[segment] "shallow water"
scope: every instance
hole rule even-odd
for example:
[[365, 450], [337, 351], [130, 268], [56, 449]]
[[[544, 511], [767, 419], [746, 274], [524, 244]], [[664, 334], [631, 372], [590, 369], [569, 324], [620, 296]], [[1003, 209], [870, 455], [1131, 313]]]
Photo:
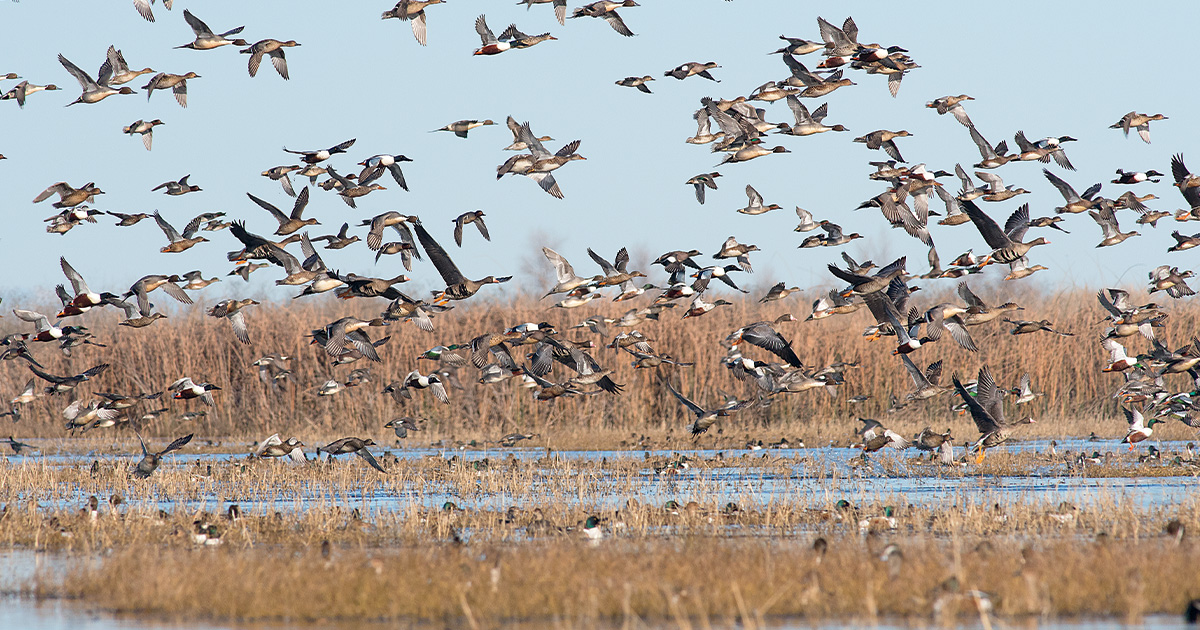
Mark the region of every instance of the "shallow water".
[[[566, 473], [548, 471], [518, 496], [478, 489], [465, 491], [461, 484], [431, 480], [390, 487], [375, 484], [366, 489], [330, 488], [320, 484], [303, 484], [279, 489], [267, 497], [245, 495], [235, 482], [198, 477], [197, 492], [190, 501], [159, 501], [156, 497], [128, 498], [132, 507], [171, 509], [222, 509], [217, 503], [222, 498], [252, 512], [294, 511], [313, 506], [343, 505], [374, 513], [439, 507], [449, 500], [464, 508], [502, 510], [511, 505], [531, 507], [542, 503], [575, 503], [580, 499], [549, 475], [587, 474], [589, 507], [599, 509], [619, 508], [632, 498], [655, 505], [671, 500], [752, 505], [783, 501], [827, 504], [843, 498], [856, 504], [873, 502], [939, 507], [975, 502], [1070, 502], [1083, 506], [1105, 499], [1141, 508], [1156, 508], [1178, 504], [1196, 495], [1200, 476], [1086, 478], [1070, 473], [1064, 463], [1035, 464], [1026, 474], [1010, 476], [977, 476], [936, 466], [915, 463], [911, 450], [903, 454], [888, 452], [874, 454], [868, 466], [853, 469], [847, 462], [859, 454], [858, 449], [821, 447], [800, 449], [660, 451], [553, 451], [549, 457], [569, 461], [600, 461], [624, 464], [619, 476], [603, 469]], [[405, 461], [433, 457], [471, 463], [486, 459], [495, 464], [511, 458], [530, 462], [547, 456], [545, 449], [501, 448], [474, 450], [416, 448], [412, 449], [382, 449]], [[95, 459], [136, 464], [136, 458], [87, 453], [82, 455], [6, 456], [10, 464], [37, 462], [53, 466], [87, 466]], [[656, 475], [649, 461], [680, 456], [710, 462], [719, 457], [744, 465], [696, 466], [669, 476]], [[1061, 452], [1121, 452], [1125, 447], [1112, 441], [1063, 440], [1058, 447]], [[246, 458], [245, 454], [186, 454], [167, 457], [164, 467]], [[1014, 451], [1045, 452], [1049, 441], [1028, 441], [1007, 446]], [[1164, 452], [1180, 451], [1184, 443], [1158, 443]], [[631, 463], [642, 468], [631, 487], [628, 472]], [[67, 496], [61, 504], [78, 505], [86, 496]], [[769, 458], [770, 467], [754, 466], [762, 458]], [[365, 465], [351, 456], [346, 465]]]

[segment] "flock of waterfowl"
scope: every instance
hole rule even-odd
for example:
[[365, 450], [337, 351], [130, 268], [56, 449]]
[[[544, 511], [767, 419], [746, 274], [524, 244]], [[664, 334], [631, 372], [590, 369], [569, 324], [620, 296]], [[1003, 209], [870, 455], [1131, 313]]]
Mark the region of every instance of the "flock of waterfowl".
[[[1076, 193], [1066, 148], [1078, 139], [1063, 134], [1030, 141], [1021, 130], [1012, 136], [1017, 149], [987, 140], [969, 116], [972, 96], [940, 96], [926, 105], [938, 115], [950, 114], [981, 154], [979, 163], [934, 169], [904, 159], [901, 149], [908, 130], [877, 129], [852, 140], [885, 154], [869, 178], [883, 188], [861, 204], [928, 248], [928, 271], [910, 270], [906, 256], [880, 267], [843, 255], [846, 267], [827, 266], [832, 280], [847, 286], [814, 300], [809, 322], [866, 309], [876, 318], [869, 337], [895, 337], [894, 359], [914, 384], [891, 408], [924, 403], [946, 394], [958, 397], [980, 432], [969, 448], [982, 461], [984, 450], [1005, 443], [1031, 416], [1011, 420], [1005, 410], [1037, 399], [1027, 374], [1012, 391], [999, 386], [991, 368], [957, 367], [946, 387], [941, 361], [922, 367], [919, 349], [944, 339], [981, 354], [970, 328], [1007, 322], [1013, 334], [1064, 334], [1049, 321], [1012, 319], [1019, 305], [991, 305], [970, 287], [970, 278], [991, 266], [1008, 265], [1006, 280], [1020, 280], [1046, 268], [1033, 262], [1046, 237], [1027, 238], [1030, 229], [1064, 230], [1072, 215], [1087, 212], [1103, 233], [1098, 247], [1116, 246], [1139, 232], [1120, 229], [1121, 214], [1152, 230], [1168, 214], [1145, 205], [1157, 197], [1134, 192], [1165, 177], [1160, 171], [1117, 169], [1112, 185], [1130, 187], [1117, 197], [1102, 196], [1100, 183]], [[263, 174], [294, 200], [290, 213], [249, 192], [246, 196], [279, 224], [270, 237], [250, 230], [250, 212], [207, 212], [174, 226], [159, 213], [121, 213], [90, 208], [103, 190], [95, 183], [54, 182], [32, 200], [37, 204], [57, 197], [46, 231], [60, 234], [109, 214], [123, 228], [152, 217], [167, 239], [161, 253], [181, 253], [211, 240], [237, 244], [227, 257], [243, 280], [258, 268], [283, 271], [275, 285], [303, 287], [293, 300], [328, 293], [372, 307], [370, 316], [351, 315], [314, 327], [307, 335], [337, 364], [381, 360], [384, 327], [412, 321], [421, 333], [437, 340], [434, 320], [506, 276], [488, 275], [475, 281], [462, 273], [443, 244], [447, 236], [417, 215], [390, 211], [344, 223], [336, 234], [312, 236], [305, 229], [320, 223], [304, 214], [311, 198], [326, 190], [356, 210], [356, 201], [386, 187], [378, 183], [385, 175], [408, 191], [400, 153], [348, 157], [356, 146], [352, 138], [324, 150], [284, 150], [298, 164], [264, 165]], [[662, 286], [643, 283], [624, 247], [611, 260], [588, 248], [587, 253], [602, 273], [578, 275], [566, 256], [542, 247], [556, 281], [545, 293], [563, 313], [604, 298], [646, 301], [616, 317], [594, 315], [570, 327], [600, 336], [580, 341], [549, 322], [513, 322], [507, 329], [483, 331], [467, 342], [437, 344], [421, 357], [437, 367], [427, 374], [416, 368], [384, 390], [402, 403], [423, 390], [448, 405], [460, 369], [477, 369], [477, 382], [490, 387], [511, 379], [523, 382], [543, 401], [582, 395], [621, 395], [610, 357], [601, 362], [590, 349], [603, 346], [619, 351], [638, 369], [655, 369], [658, 386], [691, 413], [693, 435], [769, 397], [833, 388], [846, 382], [851, 363], [806, 365], [777, 327], [796, 318], [751, 322], [718, 341], [728, 350], [721, 365], [747, 386], [748, 395], [702, 406], [682, 392], [678, 370], [704, 368], [674, 357], [636, 329], [645, 321], [678, 318], [678, 327], [731, 302], [712, 296], [713, 279], [736, 292], [758, 248], [732, 236], [703, 250], [671, 250], [652, 261], [666, 273]], [[826, 125], [829, 103], [809, 108], [804, 102], [883, 74], [890, 94], [896, 96], [906, 75], [920, 67], [901, 46], [862, 42], [853, 18], [836, 24], [818, 17], [815, 40], [781, 36], [779, 78], [735, 98], [704, 97], [691, 113], [698, 127], [688, 144], [710, 146], [719, 168], [792, 152], [786, 145], [768, 146], [768, 135], [797, 138], [847, 130], [842, 124]], [[5, 414], [20, 420], [22, 406], [44, 395], [71, 397], [77, 385], [102, 378], [106, 363], [68, 377], [49, 374], [37, 360], [39, 346], [55, 344], [65, 353], [95, 341], [82, 322], [108, 305], [123, 312], [122, 327], [146, 328], [165, 316], [150, 300], [156, 289], [182, 304], [210, 283], [201, 273], [146, 275], [125, 289], [96, 292], [64, 256], [59, 263], [69, 284], [56, 287], [63, 308], [54, 318], [27, 309], [12, 310], [26, 325], [4, 337], [4, 357], [24, 360], [34, 377]], [[1110, 316], [1101, 348], [1112, 357], [1105, 371], [1125, 373], [1117, 396], [1126, 407], [1131, 448], [1168, 417], [1195, 427], [1200, 340], [1172, 350], [1159, 340], [1168, 315], [1163, 304], [1135, 304], [1122, 289], [1105, 289], [1097, 297]], [[181, 107], [187, 107], [187, 82], [201, 76], [131, 69], [119, 48], [111, 45], [95, 77], [59, 54], [59, 62], [82, 88], [74, 104], [98, 105], [111, 96], [135, 94], [126, 84], [144, 74], [154, 74], [142, 91], [170, 89]], [[557, 199], [566, 197], [554, 175], [571, 162], [584, 159], [577, 139], [550, 150], [534, 124], [507, 117], [514, 155], [496, 168], [496, 178], [523, 174]], [[315, 246], [339, 250], [361, 241], [380, 258], [397, 255], [406, 272], [428, 259], [445, 285], [428, 300], [408, 295], [397, 288], [408, 276], [374, 277], [330, 269]], [[243, 26], [217, 33], [187, 9], [182, 12], [196, 39], [179, 47], [202, 51], [233, 45], [249, 56], [248, 71], [253, 77], [265, 56], [284, 80], [290, 78], [284, 49], [301, 45], [291, 40], [234, 38]], [[980, 207], [1030, 193], [997, 175], [1002, 166], [1027, 161], [1044, 163], [1042, 174], [1065, 198], [1052, 215], [1033, 217], [1028, 203], [1000, 215]], [[163, 393], [128, 395], [94, 392], [94, 399], [74, 398], [64, 412], [68, 428], [108, 427], [132, 419], [136, 405]], [[910, 446], [943, 452], [942, 462], [954, 463], [952, 436], [927, 429], [909, 441], [874, 420], [864, 420], [862, 451]], [[863, 237], [798, 207], [800, 248], [841, 247]], [[482, 42], [475, 55], [497, 55], [556, 39], [548, 33], [530, 36], [510, 25], [497, 37], [481, 14], [473, 24]], [[569, 18], [602, 18], [620, 35], [632, 36], [638, 2], [601, 0], [573, 10]], [[253, 344], [253, 299], [224, 299], [206, 312], [226, 321], [239, 342]], [[1175, 221], [1200, 220], [1200, 180], [1176, 154], [1168, 169], [1186, 204]], [[435, 12], [442, 0], [402, 0], [381, 17], [409, 21], [418, 44], [428, 45], [427, 14]], [[957, 278], [960, 301], [916, 306], [910, 280]], [[1186, 282], [1193, 272], [1163, 264], [1150, 273], [1148, 290], [1179, 298], [1194, 294]], [[188, 375], [168, 375], [173, 398], [211, 404], [222, 386]], [[982, 256], [967, 251], [943, 269], [933, 236], [973, 240], [969, 222], [987, 245]], [[491, 240], [482, 210], [455, 217], [452, 237], [459, 248], [477, 237]], [[289, 359], [275, 352], [254, 362], [267, 387], [279, 388], [290, 378]], [[275, 435], [257, 445], [256, 456], [304, 459], [302, 441]], [[1149, 124], [1167, 117], [1133, 111], [1111, 126], [1150, 143]], [[332, 455], [355, 453], [383, 472], [368, 450], [371, 439], [346, 438], [317, 450]], [[715, 62], [686, 62], [664, 73], [681, 81], [697, 76], [719, 84]], [[0, 95], [26, 107], [32, 94], [62, 89], [23, 80]], [[712, 170], [687, 179], [701, 205], [723, 175]], [[186, 444], [187, 435], [158, 453], [146, 448], [134, 474], [147, 477], [163, 455]], [[470, 131], [496, 124], [491, 120], [459, 120], [438, 129], [477, 143]], [[745, 216], [781, 209], [747, 183]], [[177, 197], [203, 191], [185, 175], [152, 188]], [[151, 150], [156, 118], [124, 126]], [[758, 301], [784, 300], [801, 289], [780, 281]], [[1139, 335], [1152, 342], [1150, 352], [1130, 357], [1122, 344]], [[565, 0], [523, 0], [522, 5], [551, 4], [560, 25], [568, 18]], [[653, 74], [614, 81], [650, 95]], [[770, 123], [769, 103], [783, 100], [793, 120]], [[1171, 253], [1200, 245], [1200, 236], [1175, 233]], [[412, 417], [388, 422], [399, 438], [420, 427]], [[1166, 380], [1177, 374], [1191, 375], [1180, 394]], [[150, 1], [134, 0], [140, 15], [154, 22]], [[346, 387], [331, 379], [319, 393], [332, 396]]]

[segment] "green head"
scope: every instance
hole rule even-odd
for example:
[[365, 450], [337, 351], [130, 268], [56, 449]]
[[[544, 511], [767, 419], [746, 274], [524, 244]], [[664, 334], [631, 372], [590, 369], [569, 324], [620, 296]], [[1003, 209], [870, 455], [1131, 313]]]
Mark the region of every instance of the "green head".
[[885, 506], [883, 510], [883, 516], [890, 518], [894, 517], [894, 513], [895, 509], [893, 506]]
[[670, 500], [666, 502], [664, 508], [667, 510], [680, 510], [680, 505], [674, 500]]
[[847, 510], [852, 509], [851, 504], [846, 500], [842, 499], [837, 501], [834, 507], [839, 510]]
[[584, 526], [585, 529], [595, 529], [599, 527], [599, 518], [593, 515], [588, 517], [585, 521]]
[[460, 509], [456, 504], [450, 501], [448, 501], [443, 504], [442, 509], [443, 511], [450, 512], [455, 511]]
[[[1156, 418], [1152, 418], [1148, 420], [1145, 426], [1148, 428], [1152, 427], [1155, 423], [1163, 423], [1164, 421], [1160, 419]], [[1156, 448], [1152, 446], [1150, 447], [1153, 451]]]

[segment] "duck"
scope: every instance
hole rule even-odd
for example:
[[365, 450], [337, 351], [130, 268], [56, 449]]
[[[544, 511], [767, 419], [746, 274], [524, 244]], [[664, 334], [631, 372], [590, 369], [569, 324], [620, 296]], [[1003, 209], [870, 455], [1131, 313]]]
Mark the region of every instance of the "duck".
[[175, 47], [176, 49], [185, 48], [196, 50], [209, 50], [227, 45], [248, 46], [247, 42], [242, 39], [228, 39], [229, 36], [239, 34], [244, 30], [244, 25], [219, 34], [214, 33], [204, 22], [185, 9], [183, 13], [185, 20], [193, 30], [195, 37], [194, 41], [187, 44]]
[[799, 99], [793, 95], [786, 96], [786, 102], [793, 113], [795, 124], [790, 126], [781, 126], [781, 133], [802, 137], [830, 131], [840, 132], [849, 131], [840, 124], [829, 126], [824, 124], [823, 120], [827, 117], [828, 109], [828, 104], [824, 103], [811, 113]]
[[467, 138], [469, 130], [484, 126], [496, 125], [493, 121], [489, 119], [480, 121], [478, 120], [470, 119], [456, 121], [433, 131], [449, 131], [461, 138]]
[[446, 284], [446, 289], [435, 293], [437, 302], [442, 303], [449, 300], [462, 300], [471, 297], [486, 285], [503, 283], [511, 280], [511, 276], [498, 277], [489, 275], [479, 280], [471, 280], [463, 276], [446, 252], [425, 229], [418, 218], [414, 216], [409, 218], [412, 223], [418, 238], [427, 255], [436, 268]]
[[1109, 128], [1114, 129], [1121, 129], [1126, 137], [1127, 137], [1131, 128], [1136, 129], [1140, 138], [1147, 144], [1151, 142], [1149, 130], [1149, 126], [1150, 122], [1169, 119], [1161, 114], [1145, 114], [1132, 111], [1126, 114]]
[[198, 186], [189, 184], [187, 180], [191, 177], [189, 173], [177, 181], [171, 181], [165, 182], [151, 189], [152, 192], [163, 189], [165, 194], [173, 196], [178, 196], [193, 192], [197, 192], [203, 190]]
[[445, 404], [450, 404], [449, 397], [440, 376], [436, 373], [432, 373], [427, 375], [422, 375], [419, 370], [414, 370], [407, 375], [403, 381], [400, 395], [408, 399], [407, 389], [423, 390], [427, 389], [433, 394], [436, 399]]
[[199, 399], [205, 404], [210, 407], [215, 406], [215, 401], [211, 392], [221, 390], [221, 387], [207, 382], [197, 384], [189, 377], [182, 377], [167, 387], [168, 391], [174, 392], [173, 398], [183, 400]]
[[748, 197], [748, 205], [737, 210], [738, 213], [750, 215], [757, 215], [782, 208], [777, 204], [764, 205], [763, 198], [751, 185], [747, 184], [745, 191]]
[[982, 197], [984, 201], [991, 202], [998, 202], [1007, 200], [1019, 195], [1031, 193], [1030, 191], [1020, 188], [1015, 188], [1013, 185], [1005, 186], [1002, 178], [998, 175], [992, 173], [982, 172], [977, 172], [974, 174], [987, 184], [987, 191]]
[[207, 280], [203, 278], [201, 270], [194, 270], [183, 275], [180, 279], [188, 281], [183, 288], [189, 290], [197, 290], [202, 289], [221, 280], [217, 276]]
[[53, 84], [48, 84], [41, 86], [24, 81], [22, 81], [0, 96], [0, 100], [11, 100], [15, 99], [20, 107], [23, 108], [28, 95], [42, 91], [56, 91], [62, 89]]
[[153, 127], [165, 124], [161, 119], [156, 119], [145, 121], [140, 119], [123, 128], [123, 133], [130, 135], [141, 135], [145, 147], [148, 151], [152, 149], [153, 133]]
[[651, 94], [652, 92], [646, 84], [651, 81], [655, 80], [653, 76], [649, 75], [643, 76], [634, 76], [626, 77], [615, 82], [616, 85], [626, 87], [632, 87], [644, 93]]
[[708, 431], [715, 422], [722, 417], [727, 417], [747, 406], [750, 403], [734, 401], [728, 402], [715, 409], [704, 409], [680, 393], [667, 379], [660, 377], [660, 381], [664, 386], [688, 411], [692, 413], [696, 420], [687, 428], [694, 438]]
[[859, 143], [865, 143], [869, 149], [876, 150], [884, 150], [891, 158], [900, 162], [905, 162], [894, 142], [894, 138], [910, 137], [912, 134], [906, 130], [895, 131], [883, 130], [877, 130], [855, 139], [854, 142]]
[[1011, 439], [1013, 432], [1018, 426], [1036, 422], [1030, 415], [1016, 421], [1007, 421], [1004, 414], [1002, 393], [993, 379], [989, 368], [986, 363], [979, 370], [975, 396], [971, 395], [963, 385], [956, 374], [951, 377], [956, 390], [966, 405], [981, 435], [980, 439], [971, 447], [978, 451], [977, 464], [982, 463], [986, 453], [986, 449], [1001, 445]]
[[291, 214], [285, 214], [274, 205], [247, 192], [249, 199], [270, 213], [280, 224], [274, 235], [284, 236], [288, 235], [310, 225], [320, 225], [319, 221], [314, 218], [302, 219], [301, 217], [309, 201], [309, 188], [305, 187], [296, 198]]
[[473, 52], [474, 55], [493, 55], [502, 53], [514, 47], [510, 41], [499, 41], [487, 25], [484, 15], [480, 15], [475, 22], [475, 28], [481, 39], [482, 45]]
[[289, 80], [288, 67], [283, 48], [296, 47], [301, 45], [294, 40], [282, 41], [274, 39], [263, 39], [239, 52], [251, 55], [248, 62], [249, 75], [254, 78], [264, 56], [269, 56], [274, 67], [280, 76], [285, 80]]
[[[345, 153], [351, 147], [355, 144], [357, 138], [352, 138], [348, 140], [328, 148], [320, 150], [289, 150], [284, 147], [283, 150], [288, 153], [301, 156], [301, 160], [306, 164], [314, 166], [328, 159], [334, 155]], [[319, 175], [326, 171], [317, 169], [309, 172], [301, 171], [297, 174], [307, 176], [314, 180]]]
[[[367, 238], [367, 244], [370, 249], [376, 250], [382, 247], [384, 230], [388, 227], [392, 227], [401, 237], [404, 242], [413, 242], [413, 237], [407, 223], [411, 218], [394, 211], [390, 211], [375, 216], [371, 219], [361, 222], [361, 226], [370, 226]], [[338, 239], [345, 240], [344, 230], [339, 234]], [[355, 241], [359, 237], [354, 237]], [[340, 249], [343, 245], [335, 249]]]
[[1135, 409], [1121, 408], [1129, 425], [1129, 428], [1126, 435], [1121, 439], [1120, 443], [1128, 444], [1130, 452], [1134, 450], [1134, 445], [1147, 439], [1153, 434], [1153, 425], [1157, 423], [1162, 423], [1163, 421], [1155, 417], [1147, 421], [1141, 412]]
[[139, 441], [143, 452], [143, 457], [131, 472], [131, 476], [144, 479], [149, 477], [159, 466], [163, 456], [181, 448], [190, 442], [194, 434], [190, 434], [172, 441], [168, 446], [161, 451], [155, 452], [150, 452], [147, 448], [144, 441], [138, 432]]
[[[349, 224], [344, 222], [338, 234], [334, 235], [325, 235], [311, 238], [312, 241], [326, 241], [325, 249], [342, 249], [360, 240], [360, 236], [348, 236], [348, 232]], [[382, 234], [380, 234], [380, 242], [382, 245]]]
[[932, 431], [930, 427], [926, 426], [916, 435], [912, 441], [913, 446], [920, 450], [930, 452], [939, 451], [944, 443], [952, 443], [953, 439], [950, 428], [943, 433]]
[[721, 67], [714, 62], [687, 62], [665, 72], [664, 76], [673, 77], [679, 80], [683, 80], [691, 76], [700, 76], [715, 82], [720, 82], [707, 71]]
[[427, 20], [425, 9], [434, 5], [441, 4], [446, 0], [400, 0], [391, 10], [383, 12], [381, 19], [395, 18], [404, 21], [410, 21], [413, 34], [417, 42], [422, 46], [427, 46]]
[[717, 166], [729, 163], [737, 163], [746, 162], [759, 157], [773, 154], [786, 153], [792, 152], [784, 146], [777, 146], [770, 148], [764, 147], [759, 144], [752, 144], [729, 154]]
[[80, 103], [89, 104], [97, 103], [113, 95], [120, 94], [125, 95], [136, 93], [131, 88], [124, 86], [117, 88], [112, 87], [109, 83], [112, 77], [112, 68], [106, 65], [102, 65], [98, 78], [94, 80], [85, 72], [60, 53], [57, 58], [62, 66], [79, 82], [83, 92], [76, 100], [68, 104], [68, 106]]
[[160, 72], [150, 79], [150, 80], [142, 89], [146, 90], [148, 101], [154, 91], [160, 89], [171, 89], [179, 105], [185, 109], [187, 106], [187, 80], [199, 78], [201, 76], [193, 72], [188, 72], [183, 75]]
[[972, 97], [965, 94], [961, 94], [956, 96], [945, 96], [926, 103], [926, 107], [935, 109], [939, 115], [950, 114], [964, 126], [969, 127], [973, 126], [972, 122], [961, 104], [967, 101], [976, 100]]
[[1167, 249], [1168, 252], [1174, 252], [1186, 250], [1200, 245], [1200, 233], [1189, 236], [1182, 235], [1179, 231], [1174, 231], [1170, 234], [1176, 242], [1176, 244]]
[[1087, 189], [1083, 195], [1079, 195], [1069, 184], [1048, 170], [1043, 169], [1043, 174], [1060, 193], [1064, 198], [1066, 203], [1061, 207], [1055, 208], [1056, 214], [1071, 213], [1079, 213], [1092, 208], [1100, 199], [1093, 199], [1102, 186], [1098, 183]]
[[356, 199], [379, 190], [387, 190], [384, 186], [374, 183], [383, 174], [383, 170], [374, 170], [367, 180], [359, 180], [357, 184], [346, 177], [342, 176], [335, 171], [332, 166], [326, 166], [325, 170], [341, 187], [338, 193], [341, 199], [351, 208], [356, 208]]
[[[152, 23], [156, 20], [151, 9], [151, 5], [156, 0], [134, 0], [134, 4], [135, 8], [144, 19]], [[172, 10], [173, 0], [163, 0], [163, 6], [169, 10]]]
[[270, 458], [287, 457], [293, 461], [300, 462], [307, 462], [307, 458], [303, 451], [304, 443], [293, 437], [284, 440], [276, 433], [259, 443], [253, 453], [254, 457], [261, 458]]
[[624, 36], [631, 37], [635, 35], [626, 25], [616, 10], [616, 8], [641, 6], [634, 0], [623, 0], [619, 1], [609, 0], [600, 0], [575, 9], [570, 18], [591, 17], [604, 19], [615, 31]]
[[1145, 182], [1158, 183], [1165, 175], [1153, 169], [1144, 172], [1136, 171], [1126, 171], [1119, 168], [1115, 171], [1118, 178], [1111, 180], [1111, 183], [1127, 185], [1132, 185]]
[[543, 42], [557, 39], [548, 32], [536, 35], [528, 35], [518, 30], [515, 24], [511, 24], [500, 34], [500, 40], [507, 40], [512, 49], [521, 49], [528, 48]]
[[244, 344], [250, 344], [248, 329], [243, 312], [244, 308], [253, 305], [259, 305], [258, 301], [248, 298], [245, 299], [222, 300], [207, 311], [208, 316], [227, 319], [230, 323], [236, 338]]
[[373, 468], [382, 473], [386, 473], [385, 469], [378, 463], [367, 448], [376, 444], [372, 439], [363, 439], [355, 437], [347, 437], [335, 441], [322, 447], [317, 447], [317, 458], [323, 452], [327, 454], [330, 459], [338, 455], [354, 453], [359, 456]]
[[135, 295], [140, 312], [144, 315], [149, 315], [151, 310], [148, 294], [161, 287], [165, 293], [183, 304], [191, 305], [193, 301], [178, 284], [183, 279], [176, 275], [163, 275], [153, 274], [144, 276], [134, 283], [121, 298], [127, 298]]
[[[413, 160], [403, 155], [380, 154], [371, 157], [358, 163], [359, 165], [372, 170], [386, 168], [396, 182], [403, 190], [409, 191], [402, 171], [399, 165], [402, 162], [412, 162]], [[359, 180], [369, 179], [374, 173], [364, 170], [359, 176]]]
[[997, 168], [1019, 157], [1015, 155], [1007, 155], [1007, 145], [1003, 140], [993, 148], [983, 136], [978, 131], [973, 125], [969, 126], [970, 135], [981, 154], [982, 160], [973, 166], [977, 168], [988, 169]]
[[715, 179], [722, 176], [720, 172], [714, 172], [698, 174], [689, 179], [685, 183], [694, 187], [697, 201], [702, 205], [704, 204], [706, 188], [710, 188], [714, 190], [718, 189]]
[[163, 253], [178, 253], [186, 250], [201, 242], [208, 242], [207, 238], [194, 236], [199, 228], [199, 221], [194, 219], [186, 226], [182, 235], [162, 217], [159, 211], [154, 211], [153, 216], [158, 226], [164, 233], [169, 241], [168, 245], [159, 250]]
[[1034, 246], [1051, 244], [1043, 236], [1029, 242], [1020, 242], [1029, 226], [1029, 205], [1024, 203], [1005, 223], [1010, 228], [1008, 232], [1002, 231], [995, 221], [985, 213], [973, 201], [961, 201], [963, 208], [992, 250], [982, 264], [993, 262], [1010, 264], [1024, 257]]
[[781, 300], [786, 298], [792, 294], [803, 291], [798, 287], [787, 287], [785, 282], [779, 282], [771, 287], [766, 295], [758, 301], [764, 303]]
[[453, 221], [455, 227], [453, 232], [456, 245], [462, 247], [463, 230], [465, 225], [470, 224], [474, 224], [485, 240], [490, 241], [490, 236], [483, 218], [485, 215], [483, 211], [477, 210], [464, 213], [455, 218]]
[[1008, 392], [1018, 398], [1014, 401], [1016, 405], [1026, 404], [1035, 400], [1045, 394], [1041, 392], [1032, 392], [1030, 376], [1027, 372], [1022, 375], [1018, 386]]
[[401, 417], [392, 419], [384, 425], [384, 428], [392, 428], [396, 437], [402, 439], [408, 437], [408, 432], [417, 432], [422, 430], [417, 423], [417, 419], [410, 417]]
[[1110, 353], [1110, 360], [1107, 366], [1101, 370], [1104, 372], [1121, 372], [1130, 368], [1137, 364], [1138, 359], [1127, 356], [1124, 347], [1114, 339], [1110, 338], [1102, 339], [1102, 345], [1104, 349]]
[[1118, 223], [1112, 204], [1102, 199], [1099, 212], [1088, 210], [1089, 214], [1102, 229], [1104, 238], [1096, 247], [1105, 247], [1118, 244], [1131, 237], [1141, 235], [1136, 231], [1125, 233], [1121, 232]]

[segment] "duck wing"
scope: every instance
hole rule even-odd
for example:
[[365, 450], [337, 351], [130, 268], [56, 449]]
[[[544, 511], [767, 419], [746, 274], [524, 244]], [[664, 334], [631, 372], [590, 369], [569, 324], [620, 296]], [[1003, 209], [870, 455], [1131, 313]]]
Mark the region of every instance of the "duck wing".
[[448, 254], [427, 231], [416, 217], [412, 217], [411, 221], [417, 237], [429, 258], [433, 263], [448, 287], [463, 283], [466, 279], [450, 258]]

